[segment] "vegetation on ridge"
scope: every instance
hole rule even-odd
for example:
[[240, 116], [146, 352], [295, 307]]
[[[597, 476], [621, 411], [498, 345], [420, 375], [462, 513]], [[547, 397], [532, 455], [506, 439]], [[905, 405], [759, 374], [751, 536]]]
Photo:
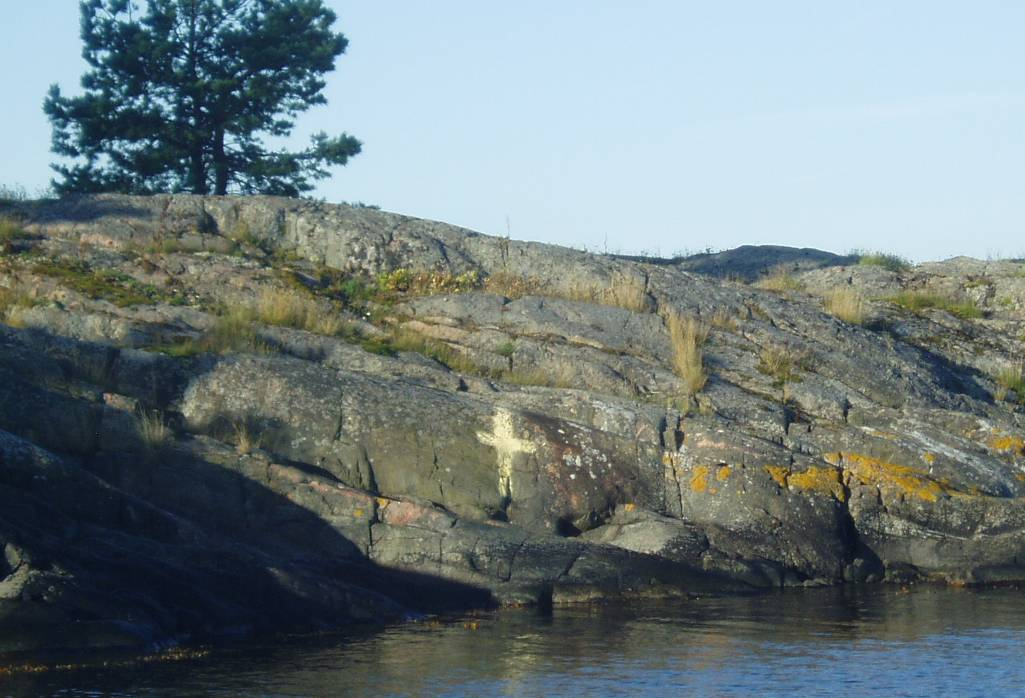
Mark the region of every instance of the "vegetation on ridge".
[[81, 80], [86, 92], [77, 97], [67, 97], [53, 84], [43, 106], [53, 126], [53, 152], [79, 161], [78, 165], [52, 165], [62, 178], [53, 184], [58, 193], [110, 191], [148, 193], [186, 190], [197, 194], [237, 192], [297, 196], [314, 188], [311, 182], [327, 176], [325, 166], [342, 165], [361, 151], [361, 142], [344, 133], [334, 138], [322, 132], [314, 134], [307, 150], [288, 152], [265, 146], [263, 136], [286, 137], [292, 133], [296, 114], [323, 103], [324, 74], [334, 69], [335, 59], [344, 53], [348, 39], [331, 30], [337, 16], [319, 0], [282, 0], [254, 3], [237, 0], [166, 0], [145, 3], [143, 11], [125, 0], [90, 0], [81, 3], [81, 36], [89, 69]]

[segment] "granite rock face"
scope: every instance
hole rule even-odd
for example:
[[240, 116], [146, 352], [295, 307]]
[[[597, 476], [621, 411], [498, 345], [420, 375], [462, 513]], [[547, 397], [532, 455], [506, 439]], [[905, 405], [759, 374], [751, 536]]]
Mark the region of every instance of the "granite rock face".
[[[775, 586], [926, 580], [981, 583], [1025, 580], [1025, 391], [1020, 378], [1025, 322], [1025, 263], [958, 260], [893, 271], [818, 251], [752, 248], [682, 260], [630, 260], [505, 239], [376, 210], [274, 198], [98, 196], [0, 209], [24, 229], [0, 255], [0, 498], [0, 651], [143, 644], [251, 630], [319, 627], [504, 603], [539, 603], [746, 591]], [[709, 333], [701, 351], [708, 381], [697, 391], [678, 366], [679, 345], [666, 326], [676, 317], [696, 318]], [[763, 290], [756, 279], [782, 264], [792, 280], [778, 291]], [[834, 310], [837, 292], [858, 300], [857, 315]]]

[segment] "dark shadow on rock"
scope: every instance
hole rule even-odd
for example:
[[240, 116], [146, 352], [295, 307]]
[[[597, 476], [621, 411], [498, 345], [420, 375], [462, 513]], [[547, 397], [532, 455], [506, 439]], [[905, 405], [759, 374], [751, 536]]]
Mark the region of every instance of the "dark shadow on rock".
[[58, 223], [88, 223], [107, 217], [122, 217], [146, 220], [153, 218], [153, 211], [127, 203], [125, 196], [109, 197], [102, 195], [81, 195], [68, 195], [59, 199], [27, 202], [19, 202], [10, 206], [9, 210], [31, 223], [47, 225]]
[[[122, 646], [155, 647], [172, 640], [198, 641], [231, 634], [334, 628], [356, 622], [388, 623], [418, 613], [465, 610], [495, 605], [489, 590], [427, 574], [383, 567], [366, 558], [375, 499], [367, 493], [352, 492], [367, 504], [347, 520], [330, 502], [320, 511], [292, 491], [276, 491], [264, 484], [272, 468], [290, 466], [244, 456], [215, 441], [177, 441], [147, 449], [136, 435], [115, 442], [106, 434], [121, 420], [134, 427], [133, 414], [120, 415], [104, 404], [97, 389], [70, 389], [84, 368], [71, 366], [67, 375], [60, 368], [72, 355], [58, 352], [35, 374], [23, 370], [30, 356], [19, 356], [10, 330], [4, 327], [0, 337], [0, 596], [0, 654]], [[335, 483], [316, 471], [291, 469], [298, 484], [316, 494]], [[96, 365], [111, 366], [110, 358], [99, 356]], [[90, 357], [94, 347], [84, 345], [81, 356]], [[71, 341], [53, 337], [51, 348]]]
[[[994, 400], [992, 394], [977, 379], [982, 376], [980, 371], [974, 368], [953, 362], [948, 358], [917, 343], [910, 342], [908, 336], [901, 334], [893, 324], [886, 322], [876, 322], [865, 327], [877, 333], [885, 333], [895, 340], [919, 353], [923, 364], [928, 367], [935, 381], [943, 390], [963, 395], [992, 404]], [[966, 404], [965, 409], [970, 409]]]

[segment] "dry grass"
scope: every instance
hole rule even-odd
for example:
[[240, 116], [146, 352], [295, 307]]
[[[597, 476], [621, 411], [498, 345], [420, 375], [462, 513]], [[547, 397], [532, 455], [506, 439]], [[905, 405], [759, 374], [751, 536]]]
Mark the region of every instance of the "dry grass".
[[347, 324], [340, 314], [310, 298], [292, 290], [285, 291], [269, 288], [263, 290], [255, 302], [246, 309], [252, 320], [269, 325], [288, 327], [328, 336], [335, 336], [341, 333]]
[[39, 303], [39, 299], [30, 291], [18, 288], [9, 289], [0, 287], [0, 323], [13, 327], [21, 328], [25, 326], [24, 313]]
[[254, 433], [254, 431], [246, 420], [241, 420], [232, 424], [235, 438], [236, 450], [240, 455], [249, 455], [253, 450], [261, 448], [260, 437]]
[[157, 411], [141, 411], [137, 416], [137, 428], [139, 436], [148, 451], [157, 451], [165, 447], [171, 439], [172, 434], [161, 413]]
[[784, 385], [795, 380], [800, 369], [805, 368], [809, 357], [808, 353], [785, 345], [769, 344], [762, 348], [759, 355], [759, 362], [757, 367], [759, 371], [774, 378], [778, 385]]
[[548, 285], [537, 277], [520, 275], [506, 272], [497, 272], [487, 277], [484, 283], [484, 290], [513, 300], [532, 295], [550, 295]]
[[702, 389], [707, 381], [707, 373], [704, 366], [703, 347], [709, 332], [709, 327], [691, 316], [682, 316], [675, 312], [670, 312], [666, 318], [666, 324], [669, 331], [672, 350], [672, 365], [674, 372], [683, 382], [687, 395], [694, 395]]
[[548, 294], [557, 295], [572, 300], [622, 308], [635, 312], [646, 312], [650, 309], [648, 300], [646, 280], [641, 276], [615, 272], [608, 287], [585, 282], [576, 282], [563, 291]]
[[737, 331], [738, 327], [738, 319], [737, 314], [726, 307], [717, 307], [713, 313], [710, 319], [711, 326], [724, 331], [733, 332]]
[[622, 308], [635, 312], [650, 312], [651, 308], [647, 291], [646, 281], [644, 276], [619, 272], [614, 274], [608, 286], [585, 281], [576, 281], [562, 287], [557, 286], [536, 277], [499, 272], [488, 277], [482, 286], [486, 291], [514, 299], [532, 295], [550, 297]]
[[998, 401], [1002, 401], [1006, 399], [1009, 392], [1013, 390], [1019, 403], [1025, 404], [1025, 367], [1021, 363], [1013, 365], [1007, 365], [996, 371], [993, 375], [993, 379], [997, 386], [994, 396]]
[[755, 286], [762, 289], [776, 292], [799, 291], [804, 289], [804, 284], [792, 274], [790, 270], [784, 267], [776, 267], [766, 276], [755, 282]]
[[518, 368], [502, 373], [498, 378], [503, 382], [523, 386], [536, 386], [566, 389], [580, 387], [577, 374], [569, 365], [559, 364], [553, 369], [545, 369], [540, 367], [526, 368]]
[[851, 324], [862, 324], [865, 320], [865, 304], [863, 298], [853, 288], [843, 287], [833, 290], [824, 297], [824, 308], [827, 312], [841, 320]]
[[18, 242], [25, 240], [30, 240], [31, 236], [26, 232], [18, 222], [6, 217], [0, 217], [0, 254], [7, 254], [13, 252]]

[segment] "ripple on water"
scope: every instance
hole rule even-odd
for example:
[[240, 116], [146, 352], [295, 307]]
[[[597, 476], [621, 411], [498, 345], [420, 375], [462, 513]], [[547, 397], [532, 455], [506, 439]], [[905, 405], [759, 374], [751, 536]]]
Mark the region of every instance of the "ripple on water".
[[667, 693], [730, 695], [858, 695], [874, 693], [892, 695], [1004, 695], [1025, 692], [1025, 669], [1020, 652], [1025, 643], [1025, 592], [1007, 589], [982, 591], [922, 588], [906, 594], [891, 588], [799, 590], [741, 598], [710, 599], [626, 608], [594, 607], [559, 609], [549, 617], [529, 611], [505, 611], [473, 622], [409, 625], [372, 633], [219, 647], [204, 657], [176, 663], [112, 667], [11, 677], [3, 689], [11, 695], [294, 695], [663, 695]]

